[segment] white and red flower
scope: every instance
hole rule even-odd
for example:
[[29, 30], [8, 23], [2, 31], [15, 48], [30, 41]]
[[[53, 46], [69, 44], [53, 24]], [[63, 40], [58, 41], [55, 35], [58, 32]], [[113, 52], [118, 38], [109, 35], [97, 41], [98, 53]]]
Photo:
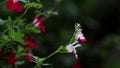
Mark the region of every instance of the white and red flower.
[[80, 29], [78, 29], [76, 34], [75, 39], [80, 42], [86, 42], [87, 40], [82, 32], [82, 30]]
[[33, 24], [39, 28], [42, 32], [45, 32], [45, 26], [41, 23], [46, 19], [43, 17], [36, 16], [33, 22]]
[[76, 60], [78, 60], [78, 57], [76, 49], [77, 47], [81, 47], [82, 45], [78, 42], [86, 42], [87, 40], [83, 34], [82, 31], [83, 30], [79, 28], [81, 27], [80, 24], [76, 24], [75, 29], [76, 29], [75, 40], [74, 42], [67, 45], [66, 48], [68, 52], [72, 52], [73, 53]]
[[78, 57], [76, 49], [77, 47], [81, 47], [81, 44], [75, 44], [79, 42], [78, 41], [75, 42], [71, 44], [68, 44], [66, 48], [68, 51], [68, 52], [72, 52], [73, 53], [76, 60], [78, 60]]
[[16, 10], [18, 12], [22, 12], [24, 7], [22, 6], [24, 5], [20, 4], [21, 3], [17, 0], [7, 0], [6, 2], [6, 6], [8, 10]]

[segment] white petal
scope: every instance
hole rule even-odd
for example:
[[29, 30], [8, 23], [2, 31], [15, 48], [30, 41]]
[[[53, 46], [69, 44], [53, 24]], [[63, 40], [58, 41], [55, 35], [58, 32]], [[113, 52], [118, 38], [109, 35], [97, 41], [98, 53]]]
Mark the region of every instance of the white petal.
[[86, 39], [85, 38], [82, 32], [80, 31], [82, 30], [78, 30], [78, 32], [77, 32], [75, 37], [76, 41], [78, 38], [82, 39]]
[[33, 24], [37, 23], [38, 19], [34, 19]]
[[18, 2], [18, 0], [13, 0], [14, 3]]
[[40, 23], [38, 22], [39, 23], [34, 23], [36, 24], [34, 25], [38, 27]]
[[77, 44], [73, 47], [78, 48], [76, 47], [81, 47], [83, 45], [79, 44]]
[[77, 41], [74, 42], [70, 45], [74, 45], [79, 42]]
[[71, 44], [70, 44], [65, 48], [69, 51], [67, 52], [73, 52], [74, 50], [74, 46]]

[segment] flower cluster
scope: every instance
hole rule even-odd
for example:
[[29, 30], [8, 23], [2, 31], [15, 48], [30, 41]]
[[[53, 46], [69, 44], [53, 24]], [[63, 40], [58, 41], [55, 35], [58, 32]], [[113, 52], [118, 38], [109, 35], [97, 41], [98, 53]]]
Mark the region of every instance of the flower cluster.
[[[26, 31], [29, 30], [31, 30], [32, 34], [34, 31], [38, 31], [39, 29], [43, 32], [45, 32], [45, 26], [42, 24], [45, 19], [44, 15], [42, 16], [36, 15], [34, 19], [33, 17], [34, 21], [33, 19], [32, 23], [25, 23], [23, 19], [22, 19], [22, 16], [20, 16], [21, 18], [20, 18], [13, 20], [12, 20], [10, 16], [9, 19], [10, 20], [5, 21], [1, 21], [7, 23], [9, 22], [7, 21], [9, 21], [11, 26], [8, 26], [8, 24], [3, 24], [1, 25], [6, 26], [6, 28], [1, 36], [0, 41], [2, 43], [2, 41], [5, 41], [5, 43], [1, 44], [0, 45], [1, 45], [0, 52], [0, 60], [4, 59], [5, 61], [5, 63], [3, 64], [7, 64], [6, 67], [8, 68], [9, 67], [16, 68], [16, 63], [19, 58], [20, 61], [20, 57], [18, 56], [21, 56], [21, 58], [25, 58], [27, 61], [32, 62], [33, 62], [34, 56], [33, 56], [31, 51], [33, 48], [38, 49], [40, 48], [39, 45], [36, 44], [33, 40], [34, 40], [34, 36], [29, 36], [31, 37], [27, 36], [27, 35]], [[42, 5], [34, 2], [30, 2], [28, 3], [27, 1], [23, 3], [21, 2], [19, 1], [21, 0], [6, 0], [6, 8], [11, 11], [16, 10], [14, 11], [21, 12], [25, 9], [26, 10], [28, 8], [32, 7], [33, 7], [37, 8], [41, 6]], [[27, 11], [26, 11], [22, 14], [24, 17], [24, 13], [25, 15]], [[0, 68], [5, 66], [5, 65], [0, 65]], [[26, 4], [29, 4], [29, 6], [27, 7], [26, 6]], [[33, 25], [31, 26], [28, 25], [32, 25], [30, 24], [34, 24], [34, 27]], [[23, 21], [20, 23], [18, 22]], [[32, 6], [30, 5], [33, 4]], [[35, 28], [37, 27], [38, 29]], [[24, 3], [25, 5], [23, 5]], [[35, 7], [36, 6], [38, 7]], [[24, 26], [25, 25], [27, 26]], [[22, 26], [24, 27], [21, 27]], [[24, 28], [25, 27], [27, 28]], [[8, 44], [9, 43], [11, 44]]]
[[33, 58], [34, 57], [30, 56], [30, 52], [32, 48], [38, 48], [36, 49], [40, 48], [37, 44], [33, 42], [34, 36], [31, 36], [29, 41], [28, 36], [25, 36], [24, 41], [23, 49], [24, 48], [28, 47], [27, 48], [26, 52], [25, 50], [26, 56], [26, 60], [29, 60], [27, 61], [32, 62]]
[[[0, 68], [2, 68], [6, 66], [6, 68], [15, 68], [17, 67], [17, 63], [19, 59], [21, 62], [21, 57], [22, 58], [25, 59], [29, 62], [35, 62], [36, 64], [35, 68], [40, 67], [43, 65], [47, 65], [48, 64], [44, 64], [43, 61], [49, 58], [55, 54], [58, 53], [64, 53], [68, 52], [73, 53], [74, 56], [76, 60], [80, 59], [78, 57], [76, 48], [83, 46], [79, 43], [81, 42], [83, 43], [87, 41], [83, 33], [82, 34], [82, 29], [80, 28], [80, 24], [77, 24], [75, 27], [75, 35], [71, 38], [73, 39], [74, 37], [74, 40], [68, 44], [64, 47], [65, 46], [60, 46], [56, 51], [44, 58], [40, 58], [33, 55], [31, 51], [32, 51], [33, 48], [38, 49], [40, 49], [40, 46], [35, 43], [34, 40], [35, 37], [33, 35], [31, 36], [28, 35], [36, 32], [40, 33], [40, 29], [43, 32], [47, 31], [46, 30], [44, 25], [43, 24], [43, 23], [46, 19], [51, 13], [53, 10], [53, 13], [51, 14], [58, 15], [58, 12], [57, 14], [56, 9], [52, 9], [52, 10], [48, 12], [48, 16], [43, 13], [42, 10], [40, 13], [41, 4], [33, 2], [24, 2], [26, 3], [19, 2], [23, 0], [6, 0], [6, 8], [11, 11], [16, 10], [14, 11], [21, 12], [25, 9], [24, 13], [19, 17], [14, 19], [13, 19], [10, 17], [8, 17], [8, 19], [4, 21], [2, 21], [6, 24], [2, 24], [2, 26], [5, 26], [5, 29], [2, 30], [4, 31], [0, 33], [2, 34], [0, 37], [0, 60], [2, 59], [6, 60], [5, 61], [3, 65], [1, 64]], [[29, 23], [25, 20], [23, 16], [27, 13], [28, 9], [30, 9], [31, 8], [36, 8], [36, 10], [34, 10], [39, 12], [37, 13], [36, 11], [35, 16], [31, 22]], [[77, 68], [80, 66], [76, 66], [76, 65], [72, 68]], [[60, 2], [56, 0], [56, 3]], [[22, 61], [26, 61], [24, 60], [22, 60]], [[31, 33], [26, 33], [29, 32]], [[1, 27], [1, 24], [0, 25]]]
[[87, 41], [85, 37], [82, 32], [82, 29], [79, 28], [81, 27], [80, 24], [78, 24], [75, 26], [76, 32], [75, 37], [75, 41], [74, 42], [67, 45], [66, 48], [68, 51], [69, 52], [73, 52], [75, 59], [78, 60], [78, 57], [76, 49], [77, 47], [81, 47], [81, 44], [78, 42], [83, 42], [83, 43]]

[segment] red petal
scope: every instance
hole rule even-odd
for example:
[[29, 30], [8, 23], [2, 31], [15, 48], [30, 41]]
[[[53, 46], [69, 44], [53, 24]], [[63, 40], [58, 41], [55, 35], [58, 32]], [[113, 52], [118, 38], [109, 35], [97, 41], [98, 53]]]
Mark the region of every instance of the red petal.
[[30, 49], [29, 49], [25, 51], [26, 54], [30, 54]]
[[4, 51], [2, 51], [4, 50], [0, 51], [0, 57], [1, 59], [4, 55]]
[[77, 64], [74, 64], [72, 68], [81, 68], [81, 66]]
[[39, 30], [40, 28], [42, 32], [45, 32], [45, 28], [43, 24], [40, 23], [38, 26]]
[[26, 55], [26, 60], [30, 62], [34, 61], [33, 60], [33, 57], [28, 55], [27, 57]]
[[87, 39], [85, 38], [80, 39], [82, 38], [78, 38], [79, 43], [80, 42], [84, 42], [82, 43], [87, 42]]
[[33, 48], [39, 48], [39, 46], [33, 42], [30, 42], [28, 46], [30, 49]]
[[10, 53], [8, 57], [8, 64], [14, 64], [16, 60], [15, 57], [16, 56], [12, 53]]
[[17, 8], [18, 4], [18, 2], [14, 3], [13, 0], [7, 0], [6, 6], [8, 10], [15, 10]]
[[28, 42], [28, 36], [26, 36], [25, 35], [24, 40], [25, 43]]
[[40, 17], [39, 20], [39, 22], [43, 22], [45, 19], [45, 17]]
[[19, 12], [23, 11], [23, 6], [17, 1], [18, 2], [13, 2], [13, 0], [7, 0], [6, 5], [7, 9], [10, 10], [17, 10], [15, 11]]
[[32, 42], [34, 38], [34, 36], [31, 36], [30, 38], [30, 42]]
[[19, 2], [18, 5], [16, 9], [17, 12], [22, 12], [23, 10], [23, 4], [22, 6]]

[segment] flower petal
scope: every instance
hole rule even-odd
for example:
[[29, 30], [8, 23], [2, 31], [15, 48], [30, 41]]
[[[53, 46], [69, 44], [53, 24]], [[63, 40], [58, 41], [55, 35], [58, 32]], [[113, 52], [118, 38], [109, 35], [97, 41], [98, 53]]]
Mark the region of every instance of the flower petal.
[[19, 2], [18, 5], [16, 9], [17, 12], [22, 12], [23, 10], [23, 4], [22, 6]]
[[15, 10], [17, 8], [18, 2], [14, 3], [13, 0], [7, 0], [6, 6], [8, 10]]

